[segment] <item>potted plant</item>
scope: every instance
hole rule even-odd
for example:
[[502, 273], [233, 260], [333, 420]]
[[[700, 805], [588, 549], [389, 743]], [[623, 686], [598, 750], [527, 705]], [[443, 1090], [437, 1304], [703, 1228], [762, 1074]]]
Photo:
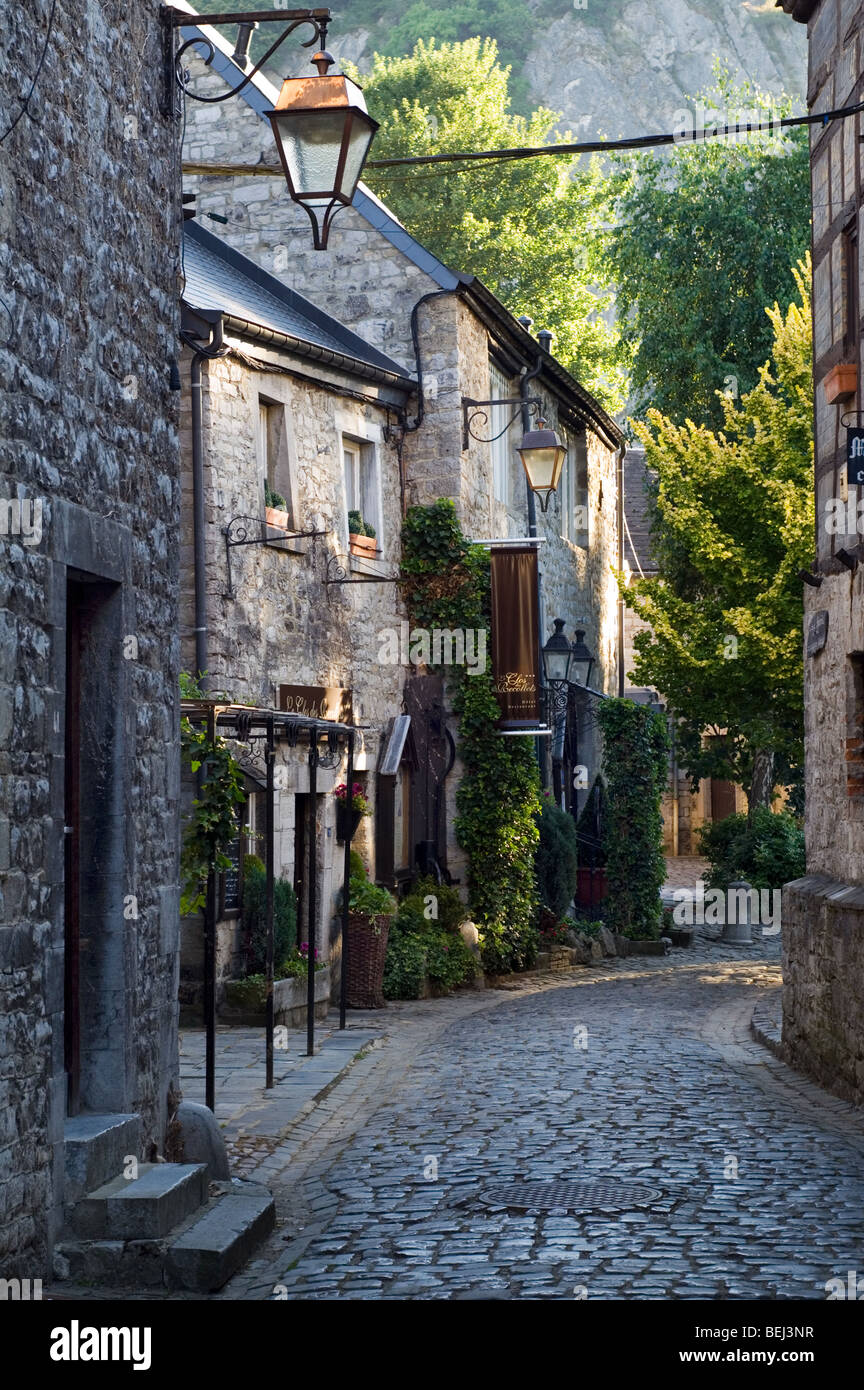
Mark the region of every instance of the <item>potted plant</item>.
[[347, 784], [339, 784], [334, 790], [337, 806], [336, 821], [338, 843], [344, 843], [345, 839], [353, 840], [355, 834], [363, 816], [370, 814], [370, 807], [361, 783], [354, 782], [349, 803]]
[[390, 925], [398, 906], [388, 890], [371, 882], [364, 871], [351, 874], [349, 881], [349, 907], [347, 939], [344, 945], [343, 966], [346, 970], [346, 1004], [353, 1008], [384, 1008], [383, 977]]
[[288, 512], [286, 499], [280, 494], [265, 484], [265, 516], [267, 525], [286, 531], [290, 529], [290, 517]]
[[374, 557], [377, 553], [376, 534], [374, 527], [364, 520], [359, 510], [351, 509], [348, 514], [349, 544], [349, 550], [351, 554], [362, 558]]

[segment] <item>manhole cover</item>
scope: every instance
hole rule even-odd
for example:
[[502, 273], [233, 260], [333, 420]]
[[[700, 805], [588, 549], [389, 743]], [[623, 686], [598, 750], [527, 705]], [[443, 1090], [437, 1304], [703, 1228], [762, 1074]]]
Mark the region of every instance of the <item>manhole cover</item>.
[[484, 1206], [525, 1210], [534, 1209], [546, 1211], [554, 1210], [579, 1213], [624, 1211], [649, 1206], [663, 1199], [667, 1195], [663, 1190], [643, 1184], [600, 1180], [596, 1181], [538, 1181], [509, 1184], [488, 1188], [479, 1194], [479, 1199]]

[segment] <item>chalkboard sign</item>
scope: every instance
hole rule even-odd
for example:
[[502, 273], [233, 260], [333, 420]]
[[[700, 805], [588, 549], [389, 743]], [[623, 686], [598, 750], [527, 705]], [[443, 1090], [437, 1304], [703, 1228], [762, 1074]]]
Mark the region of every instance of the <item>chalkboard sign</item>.
[[226, 857], [230, 860], [232, 866], [224, 871], [223, 882], [223, 898], [222, 907], [223, 911], [239, 910], [240, 904], [240, 834], [225, 850]]

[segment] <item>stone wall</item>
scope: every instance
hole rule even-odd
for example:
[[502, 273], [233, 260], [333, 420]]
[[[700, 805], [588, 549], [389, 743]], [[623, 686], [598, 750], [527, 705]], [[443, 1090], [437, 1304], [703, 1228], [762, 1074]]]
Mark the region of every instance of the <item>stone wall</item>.
[[[861, 306], [864, 301], [864, 257], [849, 244], [849, 227], [861, 234], [861, 118], [812, 127], [814, 381], [816, 454], [816, 555], [821, 587], [805, 586], [804, 638], [807, 877], [786, 887], [784, 901], [784, 1046], [790, 1059], [848, 1096], [864, 1100], [864, 965], [858, 944], [864, 927], [864, 757], [864, 690], [861, 664], [864, 651], [864, 593], [860, 566], [850, 572], [836, 556], [843, 547], [860, 561], [863, 556], [856, 521], [861, 489], [846, 488], [844, 413], [861, 408]], [[857, 0], [822, 0], [810, 22], [810, 108], [818, 112], [860, 101], [864, 15]], [[825, 395], [825, 377], [840, 362], [857, 365], [859, 388], [854, 397], [832, 404]], [[846, 527], [836, 530], [829, 524], [835, 498], [845, 503]]]
[[[84, 0], [73, 8], [60, 3], [31, 109], [0, 144], [0, 494], [41, 506], [41, 537], [27, 537], [6, 521], [0, 539], [0, 1114], [0, 1275], [48, 1277], [53, 1232], [62, 1200], [64, 1115], [64, 720], [67, 575], [71, 569], [102, 582], [93, 591], [108, 595], [92, 664], [104, 678], [94, 726], [83, 731], [84, 768], [104, 794], [81, 809], [86, 833], [103, 839], [105, 858], [84, 881], [84, 923], [101, 977], [81, 1020], [87, 1095], [103, 1107], [140, 1111], [145, 1150], [163, 1143], [170, 1088], [176, 1082], [177, 804], [176, 623], [178, 556], [176, 407], [169, 389], [169, 360], [174, 356], [180, 213], [178, 132], [159, 115], [161, 51], [159, 5]], [[6, 7], [0, 33], [0, 109], [4, 128], [18, 110], [46, 39], [47, 0]], [[110, 739], [114, 754], [92, 745], [97, 727]]]

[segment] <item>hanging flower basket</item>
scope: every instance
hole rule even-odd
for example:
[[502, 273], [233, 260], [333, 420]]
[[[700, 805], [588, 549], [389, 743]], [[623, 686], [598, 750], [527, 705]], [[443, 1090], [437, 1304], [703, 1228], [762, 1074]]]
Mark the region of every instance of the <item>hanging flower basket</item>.
[[352, 841], [363, 817], [363, 812], [348, 808], [344, 801], [338, 801], [336, 811], [336, 825], [337, 839], [338, 843], [344, 843], [346, 838]]
[[386, 1007], [383, 992], [383, 973], [391, 918], [389, 914], [370, 915], [351, 911], [348, 917], [347, 942], [346, 1004], [349, 1008], [376, 1009]]

